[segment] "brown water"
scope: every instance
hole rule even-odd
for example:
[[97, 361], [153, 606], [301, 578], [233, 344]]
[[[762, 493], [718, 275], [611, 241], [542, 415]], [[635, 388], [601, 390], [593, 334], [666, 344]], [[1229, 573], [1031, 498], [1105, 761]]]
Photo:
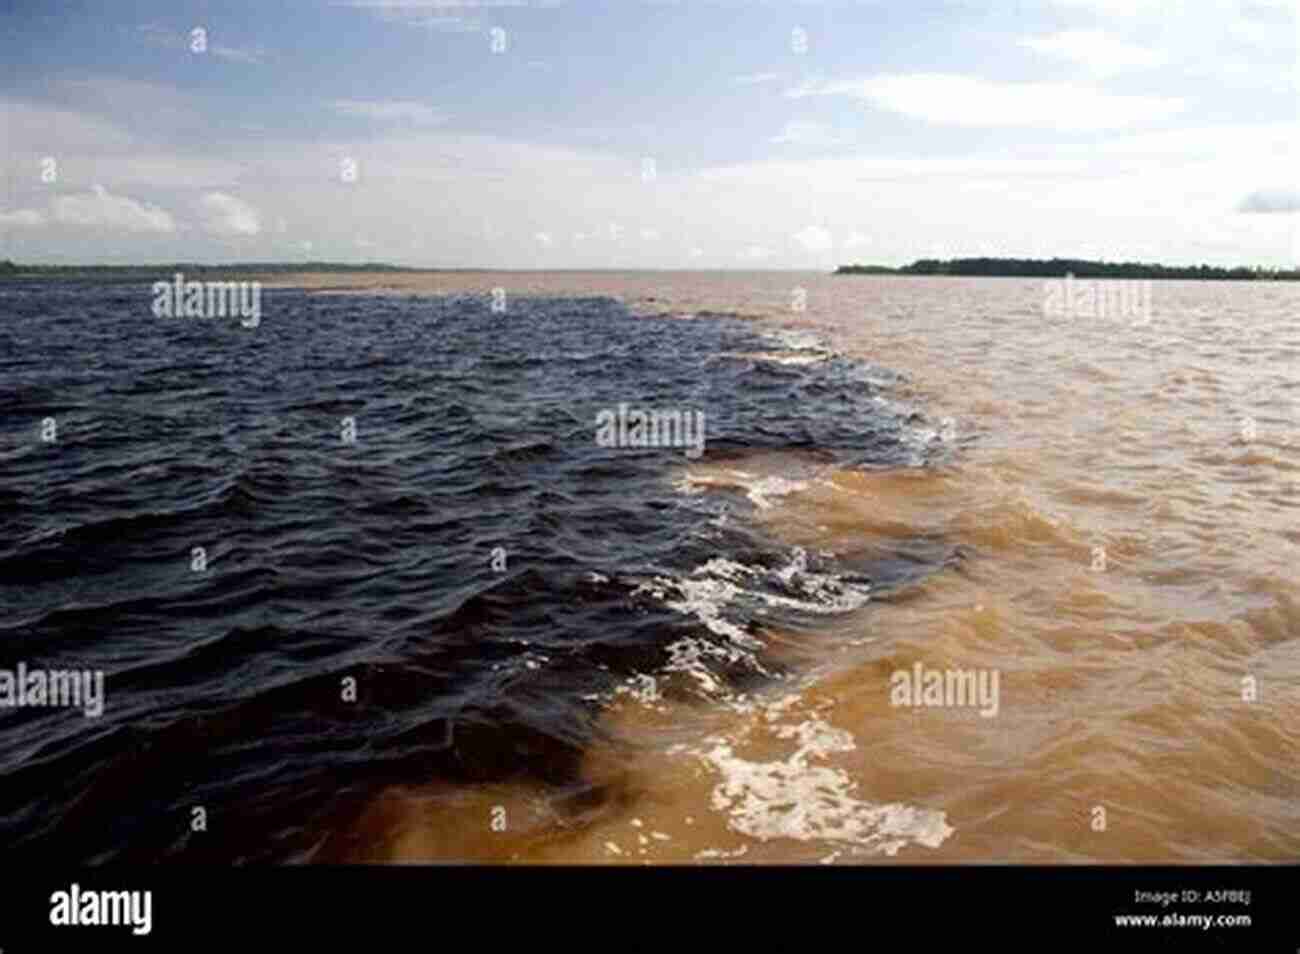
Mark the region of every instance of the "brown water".
[[[847, 616], [815, 643], [773, 635], [768, 650], [801, 662], [808, 677], [797, 687], [700, 706], [665, 702], [652, 682], [610, 708], [611, 745], [590, 757], [589, 777], [616, 780], [619, 797], [561, 823], [545, 792], [516, 789], [396, 791], [373, 807], [361, 826], [368, 859], [459, 858], [556, 862], [808, 861], [1219, 862], [1300, 859], [1300, 329], [1300, 287], [1294, 284], [1157, 282], [1146, 314], [1074, 317], [1046, 313], [1044, 282], [1012, 279], [933, 279], [776, 273], [504, 273], [365, 278], [398, 291], [617, 294], [635, 310], [737, 312], [905, 374], [893, 397], [946, 421], [942, 438], [960, 449], [943, 468], [882, 472], [827, 471], [795, 458], [683, 464], [683, 488], [730, 482], [763, 489], [758, 517], [775, 533], [808, 549], [839, 550], [932, 537], [962, 544], [962, 563]], [[970, 705], [910, 707], [891, 705], [891, 674], [969, 669], [999, 676], [995, 716]], [[483, 824], [493, 809], [504, 809], [501, 832]]]

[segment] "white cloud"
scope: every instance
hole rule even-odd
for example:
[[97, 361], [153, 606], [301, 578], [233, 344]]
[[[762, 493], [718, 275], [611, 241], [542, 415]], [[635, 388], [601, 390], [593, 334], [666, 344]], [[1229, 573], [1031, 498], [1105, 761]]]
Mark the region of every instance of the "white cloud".
[[[158, 23], [149, 23], [136, 26], [136, 32], [152, 45], [170, 49], [192, 51], [191, 43], [192, 39], [189, 31], [174, 31]], [[221, 58], [244, 63], [259, 63], [266, 52], [258, 49], [210, 45], [207, 50]], [[202, 24], [195, 25], [204, 29], [209, 43], [213, 39], [212, 31]]]
[[731, 82], [735, 85], [740, 85], [744, 86], [755, 85], [771, 82], [782, 78], [783, 74], [774, 72], [758, 73], [748, 74], [733, 76]]
[[383, 21], [409, 26], [454, 33], [476, 32], [482, 30], [484, 25], [480, 18], [464, 15], [466, 11], [528, 6], [543, 7], [556, 5], [542, 0], [345, 0], [338, 5], [371, 11]]
[[792, 236], [793, 240], [810, 253], [826, 252], [831, 250], [833, 246], [833, 239], [831, 234], [827, 229], [817, 226], [808, 226]]
[[824, 124], [810, 121], [791, 120], [786, 122], [781, 132], [770, 139], [772, 143], [816, 148], [833, 146], [842, 144], [843, 140], [829, 127]]
[[45, 216], [37, 210], [23, 209], [7, 212], [0, 212], [0, 226], [27, 227], [38, 227], [45, 224]]
[[916, 180], [957, 179], [966, 185], [974, 178], [989, 179], [1002, 183], [1015, 179], [1050, 178], [1086, 173], [1091, 165], [1087, 158], [1072, 156], [1056, 158], [1008, 158], [972, 156], [947, 158], [917, 157], [845, 158], [802, 160], [766, 160], [716, 167], [696, 174], [698, 181], [759, 189], [789, 188], [799, 183], [812, 184], [829, 193], [848, 190], [863, 182]]
[[190, 34], [172, 30], [158, 23], [137, 24], [136, 31], [149, 44], [160, 47], [177, 50], [188, 49], [190, 41]]
[[208, 233], [221, 236], [249, 236], [259, 234], [261, 230], [260, 217], [256, 209], [245, 201], [224, 193], [214, 192], [203, 195], [198, 202], [202, 226]]
[[52, 155], [57, 158], [73, 151], [129, 150], [138, 146], [130, 134], [118, 126], [96, 117], [66, 109], [30, 104], [7, 98], [0, 98], [0, 115], [4, 116], [6, 152], [10, 154]]
[[265, 51], [259, 48], [241, 48], [221, 46], [213, 46], [210, 51], [219, 58], [231, 61], [248, 64], [260, 64], [265, 56]]
[[551, 235], [545, 232], [537, 232], [534, 236], [537, 242], [546, 247], [551, 247], [554, 245], [554, 241]]
[[1245, 213], [1264, 214], [1300, 212], [1300, 191], [1287, 188], [1263, 189], [1251, 193], [1244, 198], [1238, 207], [1238, 211]]
[[333, 109], [346, 115], [361, 117], [384, 122], [405, 122], [414, 125], [435, 125], [445, 121], [447, 117], [426, 105], [408, 101], [371, 101], [337, 100], [330, 103]]
[[1055, 0], [1056, 5], [1068, 8], [1089, 10], [1099, 16], [1110, 18], [1132, 18], [1151, 13], [1168, 13], [1169, 0]]
[[126, 155], [102, 156], [69, 154], [66, 161], [61, 162], [60, 181], [69, 186], [87, 187], [97, 181], [111, 188], [171, 189], [232, 188], [249, 170], [248, 164], [233, 160], [150, 150]]
[[111, 195], [102, 185], [94, 185], [89, 194], [58, 196], [52, 202], [53, 217], [59, 224], [87, 227], [101, 227], [130, 232], [175, 232], [176, 226], [171, 215], [159, 207], [136, 201], [128, 197]]
[[804, 84], [785, 93], [792, 98], [821, 95], [846, 95], [858, 97], [888, 110], [936, 123], [966, 126], [1039, 126], [1064, 130], [1091, 130], [1123, 127], [1168, 118], [1182, 111], [1184, 101], [1174, 98], [1114, 94], [1076, 84], [1037, 82], [1013, 83], [986, 80], [968, 75], [917, 73], [913, 74], [887, 74], [846, 81]]
[[1042, 36], [1024, 37], [1019, 42], [1021, 46], [1084, 66], [1099, 74], [1111, 74], [1130, 69], [1152, 68], [1167, 63], [1169, 58], [1161, 52], [1137, 45], [1098, 30], [1070, 30]]
[[749, 261], [761, 261], [770, 258], [774, 253], [769, 249], [758, 246], [750, 246], [739, 253], [738, 258]]
[[[173, 247], [181, 260], [205, 260], [233, 255], [232, 246], [209, 237], [191, 203], [206, 193], [236, 195], [261, 211], [261, 234], [284, 228], [277, 247], [301, 260], [290, 240], [311, 237], [320, 256], [356, 251], [355, 236], [364, 235], [399, 264], [535, 267], [539, 258], [572, 268], [597, 263], [659, 267], [799, 267], [832, 264], [827, 255], [853, 249], [854, 259], [891, 264], [922, 256], [937, 233], [952, 235], [949, 254], [973, 254], [990, 234], [1007, 244], [1007, 254], [1069, 254], [1085, 246], [1110, 243], [1117, 255], [1176, 261], [1262, 261], [1289, 252], [1295, 215], [1242, 215], [1235, 210], [1252, 189], [1295, 182], [1288, 144], [1294, 141], [1294, 123], [1208, 125], [1122, 130], [1117, 135], [983, 136], [977, 152], [943, 150], [938, 142], [916, 143], [916, 153], [841, 150], [804, 162], [800, 150], [769, 148], [770, 159], [718, 166], [685, 155], [669, 189], [647, 189], [636, 174], [644, 146], [602, 144], [583, 150], [490, 137], [449, 134], [438, 128], [390, 125], [385, 136], [338, 141], [268, 135], [188, 139], [143, 126], [132, 149], [49, 150], [59, 157], [59, 183], [40, 185], [38, 163], [48, 144], [36, 136], [14, 160], [9, 209], [48, 211], [50, 194], [87, 191], [91, 182], [139, 201], [186, 204], [188, 224]], [[9, 242], [27, 260], [81, 253], [55, 229], [9, 228]], [[360, 156], [366, 202], [338, 204], [337, 155]], [[106, 234], [88, 239], [85, 248], [107, 254], [157, 254]], [[1222, 233], [1211, 248], [1172, 217], [1180, 208]], [[531, 223], [491, 236], [475, 226], [484, 221]], [[768, 259], [736, 259], [752, 243], [775, 251]], [[712, 236], [707, 253], [689, 258], [692, 236]], [[625, 229], [617, 246], [607, 225], [616, 214]], [[852, 236], [866, 227], [869, 244], [858, 250]], [[825, 121], [844, 130], [854, 120], [831, 116]], [[176, 172], [167, 174], [168, 148], [175, 149]], [[23, 125], [36, 134], [35, 109]], [[830, 84], [818, 84], [805, 94], [824, 93]], [[203, 173], [188, 185], [183, 179], [194, 169]], [[539, 228], [555, 243], [549, 247], [537, 237]]]

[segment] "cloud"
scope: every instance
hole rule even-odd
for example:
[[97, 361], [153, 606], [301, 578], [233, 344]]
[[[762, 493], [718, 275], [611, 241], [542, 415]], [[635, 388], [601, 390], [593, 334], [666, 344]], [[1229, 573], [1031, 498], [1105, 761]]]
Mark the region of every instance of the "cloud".
[[658, 230], [652, 229], [641, 229], [639, 234], [641, 239], [648, 242], [657, 241], [661, 238], [661, 234]]
[[504, 8], [537, 7], [554, 7], [558, 3], [541, 0], [344, 0], [336, 5], [369, 11], [384, 22], [444, 32], [457, 33], [481, 32], [484, 28], [484, 22], [477, 16], [467, 16], [467, 12]]
[[[201, 97], [191, 90], [183, 90], [166, 84], [129, 79], [108, 73], [63, 72], [55, 75], [49, 83], [49, 103], [59, 104], [97, 122], [111, 122], [135, 139], [124, 152], [134, 153], [142, 145], [158, 145], [165, 141], [190, 143], [208, 141], [212, 138], [213, 118], [204, 108]], [[119, 148], [107, 140], [95, 144], [90, 148], [97, 153]]]
[[330, 103], [331, 107], [337, 111], [346, 115], [365, 118], [382, 122], [402, 122], [419, 126], [436, 125], [446, 121], [446, 116], [423, 104], [407, 101], [371, 101], [337, 100]]
[[731, 83], [735, 85], [748, 86], [761, 84], [781, 79], [784, 74], [776, 72], [765, 72], [763, 73], [757, 73], [738, 75], [731, 78]]
[[749, 246], [737, 255], [739, 259], [750, 261], [761, 261], [770, 258], [774, 253], [769, 249], [758, 246]]
[[5, 151], [9, 156], [25, 153], [36, 156], [50, 155], [58, 158], [74, 151], [86, 152], [112, 150], [126, 152], [139, 146], [132, 136], [122, 128], [102, 119], [73, 110], [27, 103], [4, 97], [0, 101], [0, 115], [4, 116]]
[[919, 181], [944, 179], [957, 180], [968, 186], [975, 179], [992, 181], [999, 187], [1013, 181], [1056, 179], [1087, 173], [1091, 164], [1087, 157], [1063, 155], [1049, 158], [961, 157], [931, 157], [825, 158], [801, 160], [761, 160], [711, 168], [697, 173], [695, 178], [702, 183], [725, 183], [732, 186], [765, 190], [790, 188], [799, 183], [815, 183], [832, 193], [837, 190], [854, 191], [861, 183]]
[[240, 63], [253, 64], [260, 64], [267, 53], [260, 48], [240, 48], [221, 46], [211, 46], [211, 52], [219, 58]]
[[93, 182], [100, 182], [112, 188], [138, 187], [144, 189], [209, 189], [232, 188], [251, 171], [250, 165], [237, 160], [160, 151], [150, 151], [124, 155], [86, 157], [77, 155], [69, 155], [69, 161], [61, 163], [60, 180], [64, 185], [86, 187]]
[[808, 121], [793, 120], [785, 123], [780, 133], [768, 140], [775, 144], [791, 145], [816, 148], [833, 146], [842, 144], [844, 140], [825, 124]]
[[1163, 53], [1131, 43], [1098, 30], [1070, 30], [1042, 36], [1024, 37], [1018, 41], [1021, 46], [1084, 66], [1099, 74], [1111, 74], [1130, 69], [1152, 68], [1167, 63], [1169, 58]]
[[793, 240], [797, 243], [806, 251], [810, 253], [826, 252], [831, 250], [833, 246], [833, 239], [831, 234], [827, 229], [816, 226], [809, 226], [792, 236]]
[[558, 6], [558, 0], [550, 2], [543, 0], [342, 0], [338, 5], [355, 8], [375, 10], [416, 11], [438, 10], [436, 11], [534, 7], [538, 8], [553, 7]]
[[415, 11], [405, 10], [378, 10], [377, 13], [382, 21], [447, 33], [474, 33], [483, 31], [484, 25], [480, 19], [468, 17], [440, 15], [435, 16], [422, 14]]
[[8, 212], [0, 212], [0, 226], [27, 227], [38, 227], [44, 225], [46, 221], [45, 216], [38, 210], [22, 209]]
[[806, 84], [787, 91], [787, 98], [826, 95], [846, 95], [863, 99], [885, 109], [934, 123], [978, 127], [1015, 126], [1037, 126], [1065, 130], [1091, 130], [1124, 127], [1171, 117], [1184, 109], [1184, 101], [1174, 98], [1111, 94], [1094, 88], [1066, 83], [1009, 83], [956, 74], [915, 73], [911, 74], [886, 74], [845, 81]]
[[1253, 192], [1244, 198], [1238, 207], [1238, 212], [1254, 214], [1291, 213], [1300, 212], [1300, 192], [1292, 189], [1266, 189]]
[[[149, 23], [136, 26], [136, 30], [149, 44], [167, 49], [192, 51], [192, 33], [188, 30], [184, 32], [175, 32], [158, 23]], [[253, 64], [260, 63], [265, 55], [265, 51], [259, 48], [244, 48], [214, 45], [212, 31], [203, 23], [195, 26], [204, 30], [207, 43], [207, 50], [217, 57], [232, 61]]]
[[1147, 13], [1168, 14], [1167, 0], [1054, 0], [1056, 5], [1068, 8], [1089, 10], [1098, 16], [1110, 18], [1137, 17]]
[[537, 232], [534, 237], [538, 243], [548, 248], [554, 246], [554, 241], [551, 235], [545, 232]]
[[136, 30], [146, 42], [156, 46], [173, 49], [187, 48], [189, 41], [188, 36], [184, 36], [165, 27], [160, 24], [152, 22], [138, 25]]
[[54, 218], [59, 224], [86, 227], [100, 227], [129, 232], [176, 232], [176, 226], [170, 214], [161, 208], [110, 193], [101, 185], [93, 185], [91, 193], [56, 197], [51, 203]]
[[224, 193], [212, 192], [201, 197], [198, 202], [202, 227], [210, 234], [222, 236], [249, 236], [259, 234], [261, 230], [260, 217], [256, 209], [247, 203], [233, 196]]

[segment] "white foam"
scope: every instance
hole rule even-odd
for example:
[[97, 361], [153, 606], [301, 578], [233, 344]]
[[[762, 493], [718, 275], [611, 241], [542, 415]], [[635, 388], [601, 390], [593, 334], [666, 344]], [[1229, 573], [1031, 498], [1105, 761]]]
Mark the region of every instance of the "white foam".
[[789, 494], [806, 490], [808, 486], [808, 481], [793, 480], [777, 476], [770, 476], [762, 478], [755, 479], [745, 485], [748, 498], [760, 509], [770, 509], [772, 505], [772, 498], [785, 496]]
[[[724, 580], [684, 578], [675, 579], [660, 577], [638, 587], [635, 592], [647, 592], [660, 599], [670, 608], [698, 619], [706, 628], [740, 646], [751, 649], [760, 649], [763, 645], [741, 627], [723, 618], [721, 612], [723, 608], [733, 602], [742, 591], [735, 585]], [[679, 599], [669, 599], [669, 592], [681, 594]]]
[[691, 752], [721, 776], [712, 793], [712, 807], [727, 816], [730, 829], [761, 841], [782, 838], [847, 846], [856, 852], [894, 855], [909, 843], [937, 849], [954, 831], [944, 813], [898, 803], [877, 804], [856, 797], [856, 783], [842, 770], [831, 766], [809, 764], [838, 752], [850, 752], [856, 747], [851, 733], [835, 727], [816, 714], [797, 722], [782, 721], [799, 697], [790, 695], [766, 705], [762, 718], [772, 736], [793, 743], [793, 751], [784, 759], [757, 761], [744, 758], [735, 751], [750, 730], [742, 730], [738, 738], [711, 736]]
[[746, 660], [750, 666], [759, 671], [763, 671], [752, 654], [732, 647], [725, 647], [702, 640], [688, 637], [671, 643], [667, 648], [670, 658], [664, 667], [664, 672], [680, 672], [693, 678], [707, 695], [716, 697], [724, 693], [724, 687], [714, 676], [706, 663], [706, 659], [719, 659], [732, 665]]
[[[722, 557], [713, 557], [683, 578], [655, 577], [640, 584], [633, 593], [644, 593], [662, 601], [664, 605], [699, 621], [708, 631], [725, 639], [721, 642], [687, 636], [667, 646], [669, 659], [661, 672], [683, 674], [694, 680], [699, 690], [716, 702], [740, 713], [753, 708], [745, 695], [729, 694], [709, 664], [719, 662], [728, 667], [743, 666], [760, 675], [771, 676], [757, 657], [765, 645], [742, 626], [728, 619], [723, 612], [735, 608], [746, 615], [776, 608], [815, 614], [836, 614], [857, 610], [871, 599], [868, 584], [849, 583], [832, 574], [809, 571], [806, 550], [795, 548], [787, 565], [775, 571]], [[661, 708], [659, 686], [652, 674], [636, 674], [614, 692], [618, 695], [626, 695], [653, 709]], [[763, 581], [773, 578], [803, 594], [799, 598], [764, 591]]]
[[808, 330], [776, 329], [762, 333], [763, 338], [795, 351], [816, 351], [827, 357], [833, 353], [821, 336]]
[[[724, 816], [729, 829], [755, 840], [789, 839], [827, 846], [830, 852], [819, 860], [829, 864], [845, 853], [894, 855], [908, 845], [938, 848], [954, 831], [943, 812], [899, 803], [875, 803], [858, 796], [857, 784], [845, 770], [824, 762], [836, 755], [856, 750], [854, 735], [831, 724], [820, 712], [799, 711], [806, 703], [798, 692], [770, 698], [729, 691], [710, 667], [710, 663], [746, 664], [762, 672], [755, 653], [762, 645], [744, 629], [722, 617], [723, 610], [741, 600], [828, 614], [858, 607], [868, 600], [868, 586], [846, 583], [833, 575], [809, 570], [807, 552], [796, 547], [787, 564], [775, 570], [714, 556], [683, 578], [656, 577], [638, 586], [678, 611], [696, 618], [723, 641], [687, 637], [670, 644], [664, 673], [685, 673], [712, 702], [741, 716], [741, 728], [670, 746], [667, 753], [695, 759], [718, 776], [709, 796], [712, 808]], [[642, 673], [618, 690], [655, 709], [661, 699], [657, 678]], [[766, 760], [746, 756], [747, 743], [755, 732], [763, 733], [769, 754], [773, 747], [785, 753]], [[764, 593], [761, 583], [775, 579], [807, 596], [796, 598]], [[745, 854], [747, 845], [733, 852], [710, 848], [695, 854], [697, 860], [734, 858]]]
[[825, 361], [833, 355], [822, 352], [810, 353], [791, 353], [774, 351], [772, 352], [722, 352], [717, 355], [721, 358], [734, 358], [755, 361], [762, 361], [781, 365], [800, 366], [818, 363]]
[[[695, 568], [689, 576], [679, 578], [657, 577], [640, 585], [635, 592], [645, 592], [663, 601], [668, 607], [695, 617], [711, 631], [746, 649], [760, 649], [762, 644], [742, 628], [721, 616], [724, 609], [742, 602], [823, 615], [850, 612], [863, 606], [870, 600], [870, 584], [848, 582], [834, 574], [810, 571], [807, 566], [807, 552], [796, 546], [787, 565], [776, 570], [746, 565], [724, 557], [715, 557]], [[758, 584], [769, 575], [805, 594], [800, 598], [765, 592]]]
[[688, 473], [681, 474], [674, 482], [673, 486], [676, 491], [690, 495], [697, 495], [710, 488], [735, 488], [743, 490], [750, 501], [760, 510], [770, 509], [773, 505], [773, 499], [808, 489], [811, 481], [792, 479], [774, 475], [760, 476], [744, 470], [729, 468], [715, 473], [696, 474]]
[[614, 691], [614, 696], [628, 696], [646, 708], [660, 712], [667, 712], [666, 707], [661, 704], [663, 699], [655, 676], [649, 674], [637, 673], [627, 679], [624, 684], [617, 687]]
[[810, 355], [789, 355], [785, 356], [767, 355], [761, 355], [762, 359], [783, 365], [804, 365], [816, 363], [826, 360], [830, 356], [826, 354], [814, 354]]
[[704, 849], [696, 853], [694, 857], [697, 860], [707, 860], [737, 858], [741, 857], [747, 853], [748, 849], [748, 845], [743, 845], [738, 849], [730, 852], [719, 849]]
[[[747, 594], [769, 606], [817, 614], [835, 614], [853, 611], [866, 604], [870, 598], [869, 584], [850, 583], [833, 574], [808, 571], [807, 554], [803, 547], [794, 547], [789, 564], [770, 573], [785, 585], [796, 587], [808, 595], [807, 600], [756, 591]], [[742, 577], [755, 578], [770, 572], [762, 568], [751, 567], [721, 558], [715, 558], [695, 570], [695, 574], [710, 573], [733, 581]]]

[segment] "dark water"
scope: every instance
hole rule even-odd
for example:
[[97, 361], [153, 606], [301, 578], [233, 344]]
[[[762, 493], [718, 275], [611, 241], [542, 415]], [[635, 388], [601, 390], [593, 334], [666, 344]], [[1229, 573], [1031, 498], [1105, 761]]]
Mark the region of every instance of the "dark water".
[[[232, 319], [155, 319], [147, 285], [36, 284], [0, 287], [0, 594], [0, 668], [98, 669], [106, 672], [104, 715], [52, 708], [0, 708], [0, 839], [10, 860], [29, 852], [54, 861], [160, 860], [283, 861], [304, 859], [382, 786], [398, 782], [473, 783], [524, 779], [587, 799], [578, 764], [599, 729], [600, 701], [630, 675], [661, 671], [681, 638], [727, 644], [728, 637], [645, 589], [647, 579], [678, 579], [717, 556], [760, 569], [753, 591], [787, 599], [726, 604], [727, 622], [750, 633], [774, 624], [794, 633], [819, 626], [840, 587], [862, 584], [881, 590], [931, 568], [931, 562], [807, 554], [793, 573], [791, 551], [745, 520], [750, 503], [742, 493], [682, 494], [673, 479], [688, 462], [683, 449], [597, 447], [595, 415], [619, 405], [705, 412], [708, 462], [767, 448], [866, 466], [915, 463], [916, 447], [904, 437], [916, 420], [877, 399], [880, 370], [834, 356], [801, 366], [733, 355], [788, 348], [736, 317], [635, 318], [613, 299], [512, 299], [504, 316], [482, 298], [328, 297], [276, 289], [263, 294], [261, 326], [251, 331]], [[744, 653], [704, 654], [716, 678], [733, 686], [782, 679], [781, 668]], [[192, 807], [207, 810], [210, 832], [191, 833]], [[191, 569], [192, 548], [206, 548], [207, 571]], [[41, 441], [42, 419], [56, 420], [57, 440]], [[341, 437], [345, 417], [356, 419], [355, 444]], [[505, 572], [492, 568], [495, 547], [505, 550]]]

